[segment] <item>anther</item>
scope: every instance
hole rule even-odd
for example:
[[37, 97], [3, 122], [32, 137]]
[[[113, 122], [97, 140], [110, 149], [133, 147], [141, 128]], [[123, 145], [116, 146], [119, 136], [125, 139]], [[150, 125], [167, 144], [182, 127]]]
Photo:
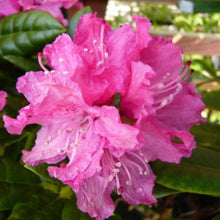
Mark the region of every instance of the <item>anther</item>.
[[65, 59], [63, 58], [59, 58], [59, 62], [61, 63], [65, 61]]
[[128, 185], [132, 185], [131, 181], [126, 181], [127, 186]]

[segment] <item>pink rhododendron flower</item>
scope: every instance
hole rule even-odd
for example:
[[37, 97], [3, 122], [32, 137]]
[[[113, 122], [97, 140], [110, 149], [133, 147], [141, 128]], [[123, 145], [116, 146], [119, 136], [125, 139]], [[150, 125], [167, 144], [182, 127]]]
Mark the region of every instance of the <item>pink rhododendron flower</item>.
[[0, 17], [7, 16], [16, 13], [20, 11], [39, 10], [45, 11], [51, 14], [52, 15], [64, 25], [66, 26], [67, 25], [67, 21], [68, 20], [64, 19], [61, 9], [62, 7], [67, 9], [73, 6], [74, 5], [80, 8], [83, 6], [77, 1], [79, 0], [0, 0]]
[[6, 102], [7, 93], [4, 91], [0, 91], [0, 110], [2, 110], [6, 104], [7, 100]]
[[78, 83], [82, 91], [83, 96], [87, 104], [102, 104], [109, 100], [116, 93], [125, 94], [125, 90], [127, 86], [130, 72], [130, 61], [138, 57], [137, 51], [137, 46], [135, 42], [135, 35], [130, 25], [124, 25], [115, 31], [113, 31], [108, 23], [97, 17], [93, 14], [87, 14], [82, 17], [74, 34], [74, 38], [73, 42], [67, 34], [64, 34], [57, 38], [53, 44], [45, 46], [43, 54], [46, 58], [48, 64], [57, 71], [63, 71], [68, 74], [72, 75], [73, 80]]
[[118, 157], [122, 156], [125, 152], [133, 150], [139, 147], [137, 139], [138, 129], [126, 124], [121, 123], [118, 111], [114, 106], [89, 106], [85, 104], [81, 94], [80, 89], [77, 84], [64, 75], [57, 73], [49, 73], [46, 75], [42, 72], [28, 72], [26, 75], [19, 78], [17, 84], [17, 88], [19, 92], [23, 93], [31, 104], [21, 109], [18, 116], [15, 120], [4, 115], [5, 126], [10, 133], [16, 134], [20, 134], [26, 125], [36, 123], [42, 125], [42, 129], [38, 132], [36, 143], [31, 152], [23, 151], [23, 158], [24, 162], [33, 166], [43, 162], [52, 163], [57, 163], [67, 157], [69, 158], [69, 163], [65, 167], [66, 170], [72, 170], [72, 172], [63, 173], [66, 180], [70, 177], [73, 190], [77, 190], [84, 178], [88, 178], [101, 169], [99, 164], [103, 151], [104, 147], [110, 150], [112, 154]]
[[[55, 165], [47, 167], [49, 174], [67, 184], [76, 192], [78, 208], [99, 220], [109, 217], [114, 209], [114, 204], [111, 198], [111, 191], [116, 190], [128, 203], [139, 204], [143, 203], [149, 205], [157, 201], [152, 194], [155, 177], [147, 161], [159, 160], [178, 163], [182, 157], [189, 157], [195, 145], [194, 137], [189, 133], [190, 126], [205, 120], [201, 117], [201, 112], [204, 108], [200, 95], [196, 95], [195, 86], [187, 81], [192, 72], [188, 73], [190, 62], [183, 71], [182, 50], [168, 39], [160, 37], [151, 37], [148, 32], [150, 27], [150, 22], [146, 19], [139, 16], [132, 17], [136, 23], [136, 32], [131, 25], [123, 25], [116, 30], [112, 30], [109, 24], [101, 19], [97, 18], [95, 14], [87, 14], [82, 17], [77, 27], [73, 40], [66, 34], [61, 35], [51, 44], [46, 46], [39, 56], [39, 62], [44, 72], [29, 72], [18, 79], [17, 86], [18, 91], [26, 97], [30, 104], [20, 110], [16, 120], [4, 115], [5, 126], [10, 133], [20, 134], [26, 125], [36, 123], [43, 126], [37, 134], [35, 145], [31, 151], [23, 151], [23, 158], [24, 162], [33, 166], [44, 162]], [[41, 59], [42, 54], [46, 58], [47, 64], [54, 69], [49, 72], [43, 65]], [[121, 98], [118, 109], [114, 105], [115, 97], [120, 94]], [[66, 163], [62, 162], [63, 159], [69, 159]], [[57, 166], [58, 161], [62, 163]]]

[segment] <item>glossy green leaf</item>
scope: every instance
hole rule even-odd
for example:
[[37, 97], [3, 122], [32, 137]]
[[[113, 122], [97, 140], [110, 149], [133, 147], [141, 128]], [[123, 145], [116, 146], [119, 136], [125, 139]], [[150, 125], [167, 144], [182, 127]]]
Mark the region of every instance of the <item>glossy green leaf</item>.
[[25, 71], [37, 71], [41, 69], [41, 68], [38, 63], [38, 61], [31, 58], [21, 56], [11, 55], [6, 55], [8, 56], [4, 56], [3, 58], [13, 64]]
[[183, 192], [187, 192], [203, 194], [215, 196], [220, 196], [220, 184], [219, 186], [220, 178], [220, 174], [219, 169], [215, 169], [203, 166], [201, 164], [197, 164], [189, 163], [185, 161], [177, 165], [169, 163], [164, 163], [159, 161], [155, 161], [157, 162], [152, 163], [152, 167], [153, 171], [157, 177], [156, 182], [161, 185], [169, 188]]
[[52, 16], [48, 13], [41, 11], [37, 11], [20, 12], [0, 19], [0, 57], [8, 55], [28, 56], [42, 50], [45, 45], [52, 42], [57, 36], [65, 31], [65, 28]]
[[72, 38], [73, 38], [76, 27], [79, 21], [81, 16], [88, 13], [92, 13], [92, 11], [90, 7], [85, 7], [83, 8], [75, 13], [75, 14], [71, 19], [68, 26], [67, 32], [71, 37]]
[[155, 184], [153, 191], [154, 196], [157, 198], [165, 197], [166, 196], [175, 194], [179, 192], [180, 191], [176, 190], [170, 189], [161, 185], [157, 184]]
[[41, 164], [36, 166], [24, 165], [24, 167], [36, 174], [45, 180], [49, 182], [58, 184], [62, 184], [58, 179], [52, 178], [49, 174], [47, 170], [48, 164], [44, 163]]
[[220, 173], [220, 151], [217, 151], [210, 148], [204, 147], [197, 147], [193, 152], [192, 156], [188, 158], [183, 158], [182, 161], [188, 163], [203, 167], [215, 169], [219, 170]]
[[210, 91], [202, 93], [202, 97], [203, 101], [207, 107], [208, 109], [213, 110], [220, 110], [220, 90], [213, 90], [215, 91]]
[[202, 123], [198, 126], [193, 126], [191, 129], [191, 133], [195, 135], [195, 139], [197, 143], [197, 145], [199, 145], [211, 148], [218, 150], [220, 150], [220, 125], [219, 125], [216, 123], [212, 123], [206, 122], [208, 123]]

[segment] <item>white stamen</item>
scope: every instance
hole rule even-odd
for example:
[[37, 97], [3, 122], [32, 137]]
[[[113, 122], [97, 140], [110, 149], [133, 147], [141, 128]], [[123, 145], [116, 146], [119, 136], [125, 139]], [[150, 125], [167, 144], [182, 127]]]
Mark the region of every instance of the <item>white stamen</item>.
[[144, 173], [144, 175], [149, 175], [149, 171], [147, 169]]
[[97, 44], [97, 40], [94, 39], [93, 41], [93, 45], [96, 45]]
[[88, 51], [88, 48], [86, 48], [82, 49], [86, 52]]
[[109, 56], [109, 55], [106, 51], [105, 53], [105, 58], [108, 58]]
[[131, 181], [126, 181], [127, 186], [128, 185], [132, 185]]
[[59, 58], [59, 62], [61, 63], [65, 61], [65, 59], [63, 58]]
[[121, 167], [121, 162], [117, 162], [115, 165], [118, 167]]
[[97, 64], [98, 67], [104, 64], [104, 63], [103, 59], [101, 62], [100, 60]]
[[70, 73], [68, 71], [64, 71], [63, 74], [65, 74], [65, 75]]
[[74, 143], [70, 143], [70, 147], [75, 148], [76, 146]]

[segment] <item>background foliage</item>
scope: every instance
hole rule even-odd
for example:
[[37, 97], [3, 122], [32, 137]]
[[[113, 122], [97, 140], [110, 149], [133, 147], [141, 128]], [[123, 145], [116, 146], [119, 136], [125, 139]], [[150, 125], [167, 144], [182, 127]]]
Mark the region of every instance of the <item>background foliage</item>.
[[[113, 220], [126, 219], [175, 219], [171, 214], [169, 203], [176, 204], [176, 199], [188, 202], [189, 195], [194, 195], [191, 203], [198, 201], [201, 207], [195, 207], [200, 210], [202, 206], [207, 212], [207, 207], [213, 206], [208, 218], [215, 220], [219, 218], [218, 214], [220, 203], [219, 199], [220, 193], [220, 87], [220, 69], [214, 67], [210, 57], [203, 57], [199, 55], [184, 56], [184, 60], [192, 60], [192, 67], [195, 71], [191, 79], [197, 86], [207, 107], [203, 114], [208, 118], [207, 122], [198, 126], [194, 126], [191, 130], [197, 142], [197, 148], [193, 153], [192, 157], [182, 160], [179, 165], [170, 164], [157, 161], [150, 164], [157, 177], [154, 192], [159, 201], [151, 208], [144, 206], [130, 206], [124, 202], [115, 194], [111, 195], [117, 204], [115, 215], [109, 218]], [[20, 136], [7, 134], [2, 121], [0, 122], [0, 219], [19, 220], [45, 219], [52, 220], [60, 219], [65, 220], [77, 219], [85, 220], [91, 218], [86, 214], [81, 212], [77, 209], [75, 196], [71, 189], [55, 179], [50, 177], [47, 172], [47, 165], [44, 164], [34, 167], [24, 165], [21, 159], [21, 149], [30, 150], [34, 144], [36, 133], [39, 129], [38, 125], [27, 126]], [[16, 14], [0, 19], [0, 89], [8, 92], [8, 102], [1, 115], [6, 114], [15, 118], [18, 110], [27, 103], [24, 97], [17, 93], [15, 86], [17, 78], [30, 70], [40, 70], [37, 60], [36, 53], [42, 50], [45, 44], [50, 43], [60, 34], [67, 31], [73, 37], [75, 28], [80, 16], [91, 11], [91, 8], [85, 8], [73, 15], [66, 30], [55, 18], [44, 12], [34, 11]], [[149, 17], [155, 29], [167, 27], [176, 29], [180, 31], [204, 32], [219, 33], [220, 25], [220, 13], [206, 14], [195, 14], [191, 15], [179, 12], [166, 5], [153, 5], [141, 3], [139, 14]], [[127, 22], [126, 17], [118, 17], [110, 22], [114, 26], [118, 26], [123, 22]], [[136, 11], [137, 5], [131, 6], [131, 13]], [[209, 200], [209, 205], [203, 204], [205, 200]], [[175, 208], [172, 215], [175, 216]]]

